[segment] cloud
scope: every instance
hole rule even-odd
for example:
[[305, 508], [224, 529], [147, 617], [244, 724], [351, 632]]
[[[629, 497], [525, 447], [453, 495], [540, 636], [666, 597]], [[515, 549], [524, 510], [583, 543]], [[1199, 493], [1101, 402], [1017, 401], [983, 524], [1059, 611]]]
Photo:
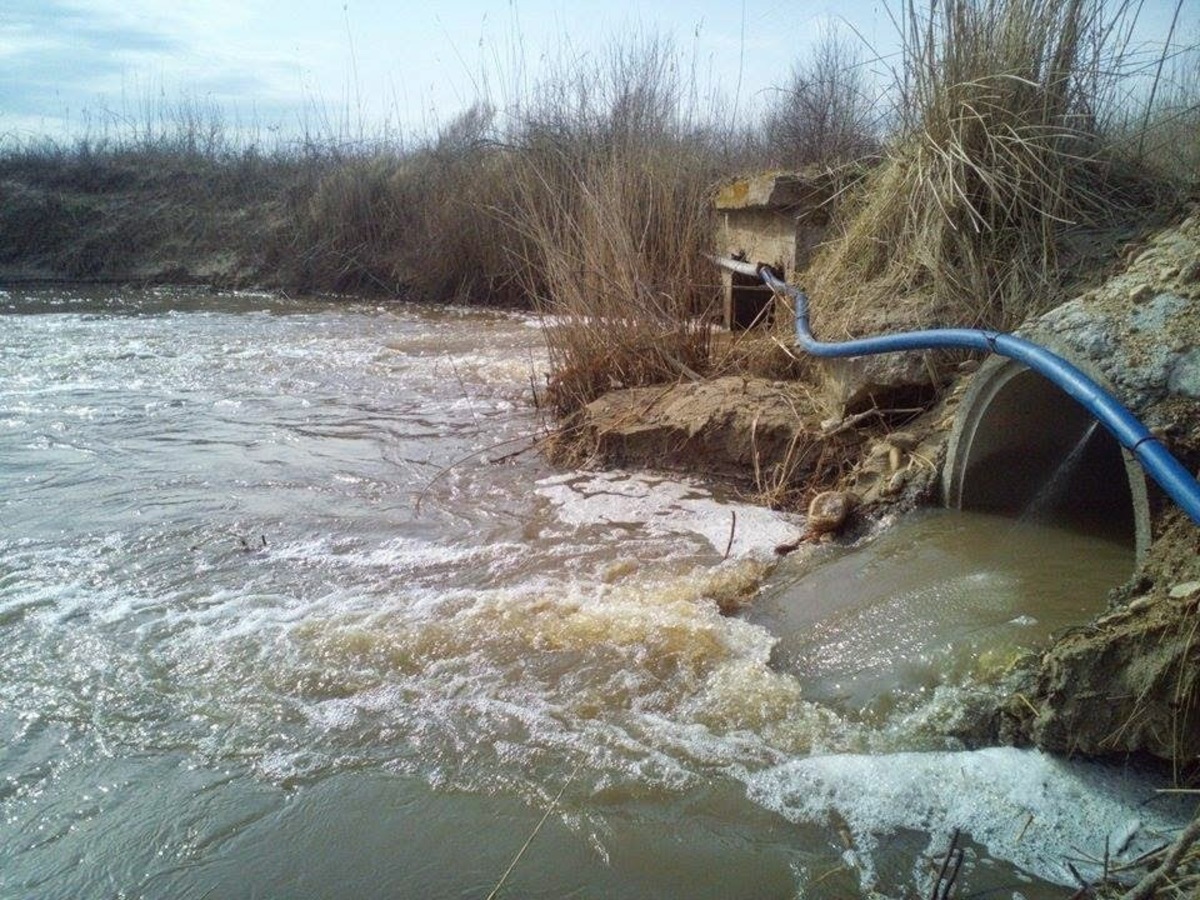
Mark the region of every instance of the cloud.
[[288, 116], [287, 107], [298, 105], [299, 65], [271, 49], [263, 29], [250, 27], [246, 4], [217, 1], [201, 5], [165, 3], [145, 0], [7, 0], [0, 16], [0, 133], [35, 131], [77, 129], [99, 121], [142, 120], [168, 106], [199, 100], [236, 113], [239, 105], [281, 120]]
[[91, 15], [62, 0], [7, 0], [5, 11], [0, 16], [0, 113], [7, 118], [41, 117], [55, 118], [84, 105], [84, 98], [111, 89], [120, 90], [122, 76], [141, 59], [176, 52], [182, 47], [178, 39], [132, 23], [114, 22], [102, 16]]
[[0, 18], [0, 60], [26, 59], [52, 48], [77, 54], [86, 59], [102, 60], [115, 65], [122, 55], [144, 53], [168, 53], [180, 48], [181, 43], [176, 37], [131, 22], [113, 21], [106, 16], [87, 12], [63, 0], [7, 0], [7, 9]]
[[385, 122], [418, 129], [450, 118], [482, 92], [510, 102], [564, 57], [596, 55], [632, 29], [672, 34], [701, 95], [731, 95], [739, 85], [738, 110], [745, 117], [771, 85], [782, 80], [809, 40], [811, 20], [834, 7], [848, 15], [869, 0], [816, 0], [799, 14], [794, 5], [757, 0], [741, 5], [705, 0], [683, 7], [654, 0], [460, 0], [454, 3], [383, 3], [378, 0], [206, 0], [202, 3], [173, 0], [0, 0], [0, 135], [17, 130], [63, 137], [95, 120], [142, 119], [148, 105], [194, 100], [217, 105], [231, 117], [253, 118], [271, 128], [287, 128], [309, 117]]

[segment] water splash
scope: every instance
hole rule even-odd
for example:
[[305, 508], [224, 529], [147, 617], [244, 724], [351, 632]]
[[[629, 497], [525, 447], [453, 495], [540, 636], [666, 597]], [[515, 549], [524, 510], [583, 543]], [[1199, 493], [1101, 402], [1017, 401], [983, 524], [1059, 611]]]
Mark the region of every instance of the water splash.
[[1073, 476], [1077, 470], [1083, 455], [1099, 425], [1099, 420], [1092, 420], [1075, 444], [1062, 459], [1043, 486], [1024, 508], [1019, 518], [1023, 522], [1044, 522], [1064, 497]]

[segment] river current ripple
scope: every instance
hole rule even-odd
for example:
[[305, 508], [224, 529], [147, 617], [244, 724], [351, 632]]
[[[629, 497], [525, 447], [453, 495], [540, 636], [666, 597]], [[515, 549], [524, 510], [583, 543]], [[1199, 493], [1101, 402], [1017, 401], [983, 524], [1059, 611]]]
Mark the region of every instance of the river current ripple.
[[[1161, 840], [1187, 811], [1153, 797], [1154, 777], [1003, 748], [969, 752], [939, 736], [962, 685], [980, 676], [979, 657], [1008, 650], [1031, 618], [1006, 605], [980, 638], [984, 609], [1010, 603], [1015, 574], [959, 574], [959, 556], [933, 576], [876, 598], [827, 574], [868, 568], [848, 556], [774, 564], [769, 548], [797, 534], [800, 520], [749, 506], [682, 479], [551, 469], [531, 447], [540, 430], [531, 392], [545, 381], [540, 323], [514, 314], [175, 290], [44, 289], [0, 292], [0, 733], [0, 897], [309, 897], [486, 896], [550, 805], [554, 812], [504, 889], [512, 896], [842, 897], [875, 889], [898, 896], [930, 882], [923, 860], [958, 827], [971, 835], [966, 881], [1005, 896], [1055, 896], [1072, 848], [1102, 855], [1105, 840], [1131, 854]], [[929, 623], [972, 598], [971, 629], [948, 635]], [[719, 596], [759, 593], [755, 615], [721, 617]], [[855, 638], [893, 615], [868, 652]], [[847, 595], [816, 621], [822, 597]], [[730, 559], [723, 558], [734, 511], [738, 522]]]

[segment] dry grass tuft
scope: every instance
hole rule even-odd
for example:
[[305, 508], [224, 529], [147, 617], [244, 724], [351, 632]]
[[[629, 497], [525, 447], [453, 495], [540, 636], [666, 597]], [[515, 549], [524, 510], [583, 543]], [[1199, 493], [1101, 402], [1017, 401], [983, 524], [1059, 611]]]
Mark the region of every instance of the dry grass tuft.
[[311, 190], [293, 194], [295, 207], [290, 216], [292, 227], [286, 231], [290, 240], [289, 252], [283, 257], [283, 264], [295, 268], [295, 277], [302, 285], [346, 292], [353, 291], [389, 289], [400, 280], [392, 249], [407, 237], [400, 199], [391, 188], [397, 172], [404, 163], [389, 155], [349, 160], [333, 167], [318, 180]]
[[679, 72], [669, 43], [652, 37], [616, 49], [599, 66], [578, 68], [549, 86], [544, 103], [528, 117], [520, 137], [519, 197], [515, 221], [527, 243], [526, 269], [529, 290], [545, 320], [552, 372], [547, 397], [555, 413], [566, 416], [609, 389], [704, 377], [710, 366], [710, 316], [718, 301], [718, 275], [704, 256], [711, 246], [713, 215], [710, 191], [716, 172], [708, 136], [691, 127], [683, 110]]
[[741, 331], [721, 331], [713, 334], [711, 345], [711, 370], [714, 375], [740, 375], [778, 381], [801, 381], [812, 383], [816, 377], [816, 367], [812, 358], [802, 354], [767, 330], [745, 330]]
[[931, 324], [1010, 328], [1055, 300], [1060, 242], [1070, 228], [1102, 225], [1143, 199], [1144, 183], [1128, 176], [1105, 148], [1095, 108], [1114, 49], [1114, 17], [1126, 14], [1124, 4], [1116, 13], [1099, 0], [948, 0], [923, 17], [914, 0], [907, 0], [901, 13], [904, 54], [900, 108], [901, 132], [884, 163], [865, 180], [846, 218], [844, 231], [815, 262], [809, 280], [821, 332], [833, 338], [881, 323], [877, 311], [886, 302], [893, 317]]
[[816, 434], [805, 435], [797, 434], [781, 457], [765, 462], [759, 458], [757, 446], [753, 447], [754, 459], [754, 491], [750, 496], [753, 502], [774, 509], [803, 510], [818, 493], [836, 489], [861, 455], [861, 442], [851, 435], [844, 434], [832, 437]]
[[682, 214], [680, 207], [696, 209], [701, 201], [675, 179], [616, 159], [595, 161], [579, 174], [574, 211], [558, 202], [539, 208], [523, 222], [537, 259], [532, 266], [544, 283], [538, 306], [545, 317], [552, 373], [548, 396], [557, 414], [566, 415], [607, 390], [681, 379], [698, 379], [708, 371], [710, 330], [705, 314], [713, 292], [695, 288], [697, 250], [707, 239], [690, 231], [699, 216]]

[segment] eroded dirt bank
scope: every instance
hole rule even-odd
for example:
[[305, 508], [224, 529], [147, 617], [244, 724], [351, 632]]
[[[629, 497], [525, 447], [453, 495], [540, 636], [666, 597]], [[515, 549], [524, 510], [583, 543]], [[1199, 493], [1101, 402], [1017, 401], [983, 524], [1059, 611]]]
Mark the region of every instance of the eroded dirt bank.
[[1093, 754], [1143, 752], [1185, 764], [1200, 758], [1200, 568], [1197, 564], [1200, 536], [1194, 523], [1173, 509], [1161, 518], [1161, 531], [1134, 578], [1113, 596], [1110, 612], [1063, 635], [1041, 655], [1030, 658], [1013, 687], [1000, 724], [999, 736], [1062, 752]]
[[[841, 539], [852, 540], [864, 524], [886, 513], [938, 501], [946, 446], [957, 408], [979, 364], [975, 361], [914, 366], [911, 359], [898, 361], [890, 394], [874, 366], [871, 403], [856, 407], [837, 406], [837, 398], [850, 397], [844, 367], [828, 379], [836, 390], [823, 392], [803, 384], [739, 377], [613, 392], [592, 403], [570, 423], [572, 451], [596, 464], [686, 471], [725, 479], [770, 504], [801, 509], [815, 493], [828, 489], [852, 491], [860, 501]], [[1200, 762], [1200, 529], [1150, 486], [1151, 545], [1127, 584], [1111, 593], [1106, 613], [1059, 636], [1049, 647], [1018, 662], [975, 711], [974, 721], [955, 723], [954, 733], [969, 742], [1031, 743], [1048, 750], [1094, 754], [1143, 752], [1184, 765]], [[1200, 216], [1196, 215], [1124, 251], [1122, 272], [1022, 329], [1095, 370], [1192, 472], [1200, 465]], [[911, 401], [924, 390], [937, 399], [914, 408]]]

